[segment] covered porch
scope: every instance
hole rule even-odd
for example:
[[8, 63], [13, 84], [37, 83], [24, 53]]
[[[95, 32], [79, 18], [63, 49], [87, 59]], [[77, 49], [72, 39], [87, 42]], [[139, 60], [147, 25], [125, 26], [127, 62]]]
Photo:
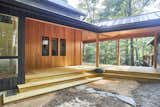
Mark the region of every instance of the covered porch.
[[[159, 71], [159, 31], [160, 27], [158, 26], [156, 27], [151, 27], [136, 29], [127, 30], [108, 32], [104, 32], [91, 37], [90, 38], [84, 37], [83, 42], [84, 46], [83, 49], [84, 49], [83, 54], [83, 60], [84, 64], [89, 63], [91, 63], [88, 65], [93, 65], [97, 67], [105, 67], [106, 69], [109, 68], [116, 70], [121, 70], [131, 72], [131, 68], [133, 70], [135, 69], [136, 72], [153, 72], [158, 73]], [[110, 56], [109, 52], [105, 55], [107, 55], [114, 58], [115, 59], [107, 59], [110, 60], [114, 60], [114, 63], [109, 63], [109, 61], [105, 62], [101, 61], [105, 58], [102, 53], [105, 49], [104, 48], [102, 49], [101, 45], [103, 45], [103, 47], [105, 47], [104, 43], [106, 43], [106, 48], [108, 42], [108, 46], [112, 47], [111, 43], [112, 44], [116, 44], [109, 50], [110, 51], [114, 53], [114, 55]], [[86, 60], [87, 50], [86, 52], [87, 48], [85, 47], [86, 43], [89, 47], [90, 44], [94, 45], [95, 48], [90, 55], [96, 59], [97, 60]], [[123, 45], [122, 46], [123, 41], [128, 41], [128, 46], [127, 44], [128, 52], [131, 54], [127, 54], [128, 59], [124, 59], [126, 53], [124, 52], [125, 48], [125, 44]], [[135, 44], [137, 43], [137, 40], [141, 40], [139, 44]], [[145, 52], [144, 53], [144, 48], [147, 48], [147, 51]], [[144, 47], [140, 46], [141, 44], [143, 45], [144, 43]], [[139, 70], [136, 68], [140, 68]], [[110, 41], [110, 45], [109, 43]], [[126, 62], [127, 60], [127, 64]]]

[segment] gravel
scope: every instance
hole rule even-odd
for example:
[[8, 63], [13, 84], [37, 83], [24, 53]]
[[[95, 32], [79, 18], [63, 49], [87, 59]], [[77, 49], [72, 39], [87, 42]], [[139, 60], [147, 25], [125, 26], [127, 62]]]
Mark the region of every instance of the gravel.
[[137, 107], [160, 107], [160, 83], [151, 83], [141, 82], [139, 87], [135, 90], [132, 92], [132, 93], [137, 104]]
[[109, 97], [111, 96], [106, 97], [100, 96], [101, 95], [87, 93], [83, 91], [80, 91], [74, 88], [75, 89], [71, 88], [73, 89], [66, 89], [62, 91], [57, 92], [56, 95], [58, 95], [54, 98], [48, 103], [43, 107], [132, 107], [127, 104], [121, 101], [114, 97]]

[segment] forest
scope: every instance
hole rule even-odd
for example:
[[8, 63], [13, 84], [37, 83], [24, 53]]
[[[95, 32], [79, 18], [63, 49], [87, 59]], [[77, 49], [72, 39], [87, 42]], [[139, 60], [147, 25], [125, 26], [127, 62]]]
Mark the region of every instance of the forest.
[[[95, 24], [104, 20], [109, 20], [126, 17], [132, 16], [144, 13], [145, 12], [145, 8], [154, 2], [156, 1], [154, 0], [103, 0], [101, 4], [101, 7], [99, 7], [99, 0], [80, 0], [78, 7], [83, 10], [87, 11], [87, 16], [85, 20], [87, 22]], [[149, 42], [154, 39], [152, 38], [154, 37], [147, 37], [143, 38], [135, 38], [121, 39], [120, 42], [120, 65], [142, 66], [152, 66], [152, 62], [147, 61], [146, 57], [152, 58], [153, 52], [153, 47]], [[100, 42], [100, 64], [104, 64], [117, 65], [117, 50], [117, 40], [112, 40], [108, 41], [104, 41]], [[86, 63], [95, 63], [96, 55], [96, 43], [84, 43], [83, 50], [83, 62]], [[151, 36], [153, 35], [148, 35]]]
[[[102, 21], [115, 19], [133, 16], [141, 14], [148, 13], [147, 12], [146, 8], [157, 1], [158, 0], [79, 0], [78, 3], [77, 8], [82, 11], [86, 13], [87, 15], [84, 20], [85, 21], [89, 23], [96, 24]], [[143, 38], [136, 38], [120, 39], [120, 65], [143, 66], [152, 66], [152, 62], [151, 61], [147, 61], [147, 58], [152, 59], [153, 51], [153, 47], [149, 42], [153, 40], [153, 39], [152, 35], [148, 35], [147, 37]], [[106, 64], [117, 65], [117, 40], [111, 40], [109, 41], [101, 41], [100, 44], [100, 64]], [[84, 63], [95, 63], [96, 57], [96, 43], [94, 42], [92, 43], [84, 43], [83, 46], [83, 58], [82, 58]], [[67, 0], [63, 1], [67, 2]]]

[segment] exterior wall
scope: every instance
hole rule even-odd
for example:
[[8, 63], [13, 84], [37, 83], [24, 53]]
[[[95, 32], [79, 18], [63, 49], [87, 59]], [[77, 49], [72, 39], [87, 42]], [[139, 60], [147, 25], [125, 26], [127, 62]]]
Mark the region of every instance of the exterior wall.
[[[82, 35], [82, 31], [59, 25], [47, 22], [37, 20], [29, 18], [27, 18], [26, 21], [26, 28], [25, 55], [25, 62], [26, 72], [29, 72], [35, 69], [40, 69], [53, 67], [66, 66], [81, 65], [81, 49]], [[52, 56], [51, 53], [51, 39], [55, 37], [58, 38], [59, 42], [58, 47], [58, 54], [60, 54], [60, 39], [66, 39], [66, 56], [62, 56], [58, 55], [59, 56]], [[50, 52], [49, 56], [42, 56], [42, 36], [49, 37], [49, 52]]]

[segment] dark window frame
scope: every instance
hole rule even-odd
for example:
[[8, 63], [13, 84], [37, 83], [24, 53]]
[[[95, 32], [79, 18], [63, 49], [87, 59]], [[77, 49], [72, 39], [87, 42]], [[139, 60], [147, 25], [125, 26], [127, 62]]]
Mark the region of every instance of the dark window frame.
[[[52, 38], [52, 51], [51, 49], [52, 52], [52, 56], [58, 56], [58, 38]], [[53, 42], [57, 44], [56, 45], [54, 44], [53, 43]], [[54, 52], [55, 49], [55, 54]]]
[[[60, 39], [60, 56], [66, 56], [66, 39]], [[63, 44], [64, 46], [65, 47], [62, 46]], [[64, 42], [63, 43], [63, 41], [64, 41]]]
[[18, 59], [18, 75], [14, 77], [0, 78], [0, 91], [6, 90], [15, 89], [17, 88], [17, 84], [21, 84], [25, 83], [25, 62], [24, 64], [25, 60], [25, 16], [19, 12], [15, 10], [14, 9], [16, 8], [11, 8], [3, 6], [4, 5], [0, 3], [1, 7], [2, 5], [2, 10], [1, 8], [0, 13], [8, 15], [10, 15], [18, 17], [18, 55], [16, 56], [1, 56], [0, 59]]
[[[42, 36], [42, 51], [42, 56], [49, 56], [50, 55], [49, 48], [50, 41], [49, 40], [50, 40], [48, 36]], [[44, 47], [43, 40], [48, 40], [48, 46], [47, 50], [46, 51], [48, 52], [44, 53], [45, 49], [44, 51], [45, 46], [44, 48], [43, 45]]]

